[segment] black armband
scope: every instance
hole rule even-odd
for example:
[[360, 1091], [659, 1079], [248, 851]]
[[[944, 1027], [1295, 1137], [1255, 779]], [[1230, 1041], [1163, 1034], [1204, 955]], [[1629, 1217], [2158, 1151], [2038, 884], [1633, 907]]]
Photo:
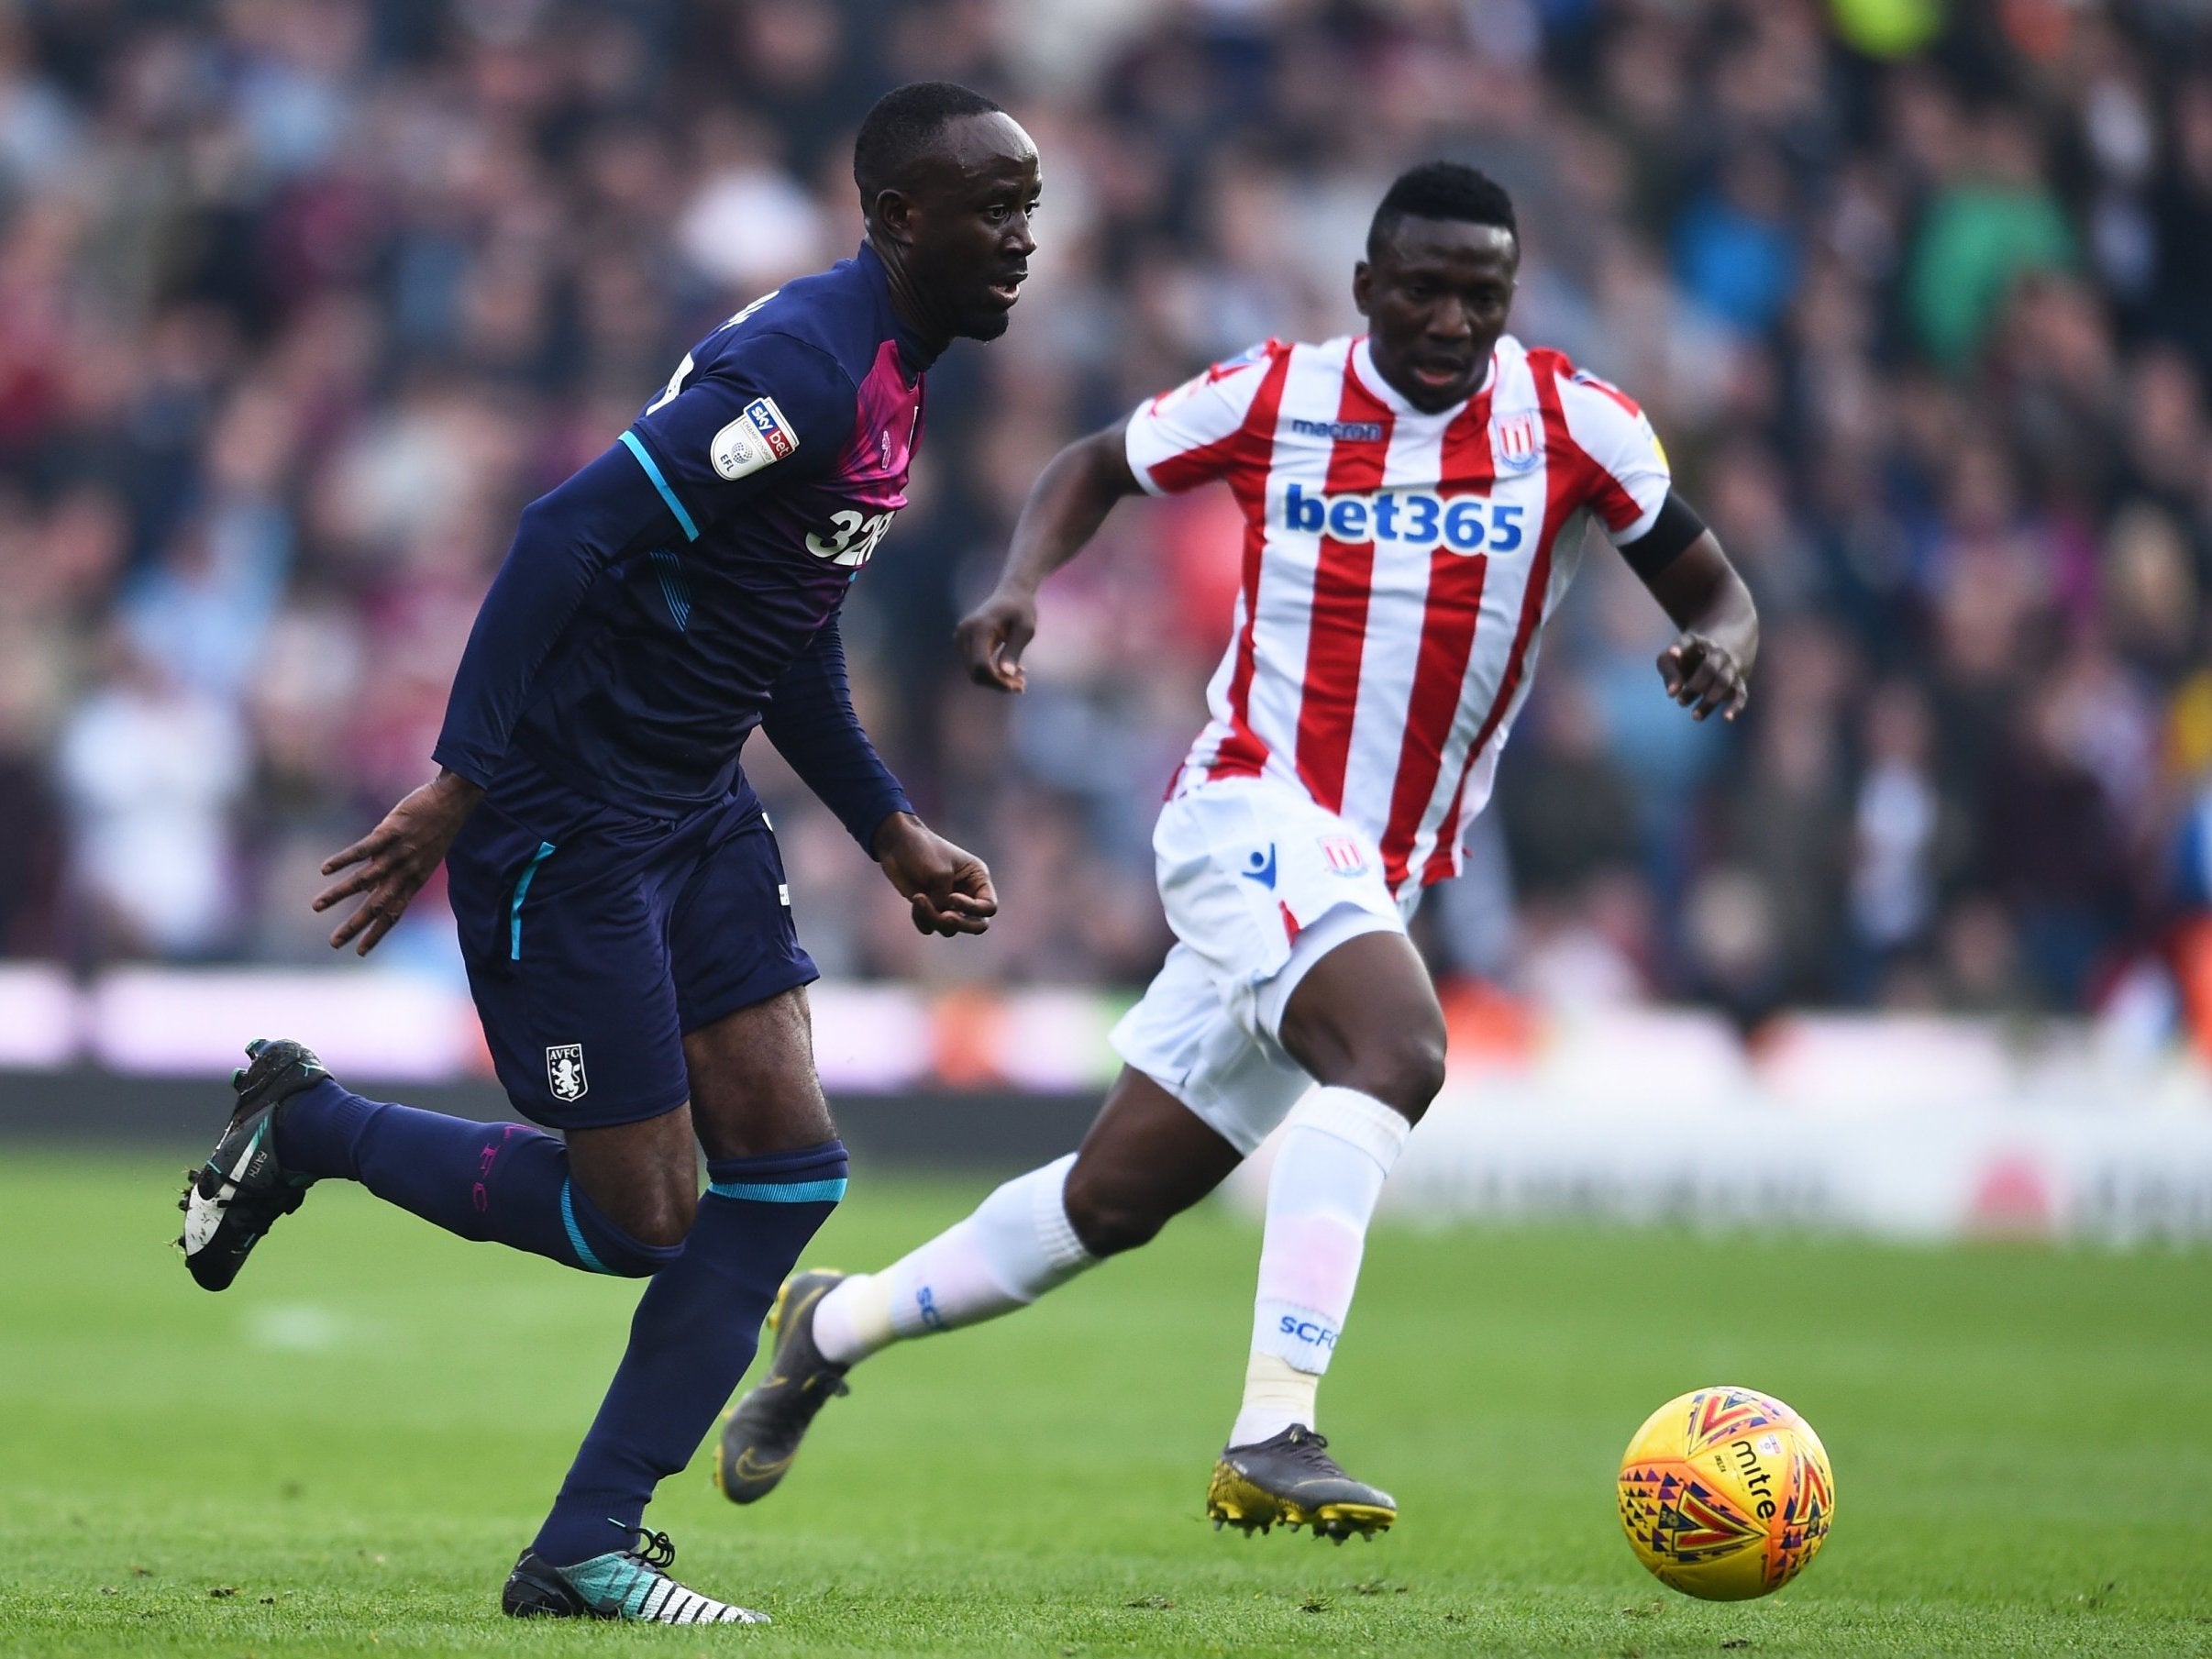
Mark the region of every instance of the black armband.
[[1648, 582], [1707, 531], [1705, 524], [1679, 495], [1671, 489], [1651, 527], [1636, 540], [1620, 546], [1620, 550], [1633, 571]]

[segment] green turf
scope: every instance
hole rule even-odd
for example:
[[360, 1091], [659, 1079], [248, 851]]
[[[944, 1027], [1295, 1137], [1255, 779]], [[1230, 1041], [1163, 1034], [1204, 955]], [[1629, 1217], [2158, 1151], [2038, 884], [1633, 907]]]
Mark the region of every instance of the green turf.
[[[1198, 1518], [1204, 1480], [1240, 1380], [1255, 1231], [1221, 1212], [1187, 1217], [1157, 1245], [999, 1325], [896, 1351], [861, 1371], [776, 1499], [740, 1512], [712, 1492], [701, 1464], [671, 1484], [650, 1517], [679, 1538], [683, 1573], [705, 1588], [773, 1611], [770, 1631], [514, 1626], [495, 1614], [498, 1582], [555, 1485], [617, 1353], [635, 1288], [445, 1237], [348, 1188], [320, 1190], [220, 1299], [196, 1291], [170, 1251], [171, 1172], [138, 1157], [32, 1155], [0, 1147], [0, 1653], [1202, 1653], [2212, 1652], [2212, 1256], [1993, 1248], [1933, 1253], [1812, 1241], [1563, 1230], [1382, 1231], [1373, 1241], [1353, 1333], [1326, 1388], [1324, 1422], [1348, 1465], [1398, 1493], [1402, 1527], [1374, 1545], [1215, 1534]], [[1832, 1451], [1841, 1499], [1831, 1542], [1803, 1580], [1760, 1604], [1705, 1607], [1660, 1589], [1631, 1560], [1610, 1509], [1613, 1460], [1645, 1411], [1691, 1385], [1753, 1383], [1803, 1410]], [[814, 1258], [868, 1266], [965, 1210], [978, 1186], [869, 1179], [866, 1171]]]

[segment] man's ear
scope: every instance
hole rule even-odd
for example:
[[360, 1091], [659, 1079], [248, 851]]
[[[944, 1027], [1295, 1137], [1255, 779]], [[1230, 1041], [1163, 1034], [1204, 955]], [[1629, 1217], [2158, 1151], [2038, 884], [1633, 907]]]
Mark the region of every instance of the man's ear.
[[1373, 288], [1373, 273], [1368, 261], [1362, 260], [1355, 263], [1353, 285], [1353, 295], [1357, 311], [1363, 316], [1370, 315], [1370, 304]]
[[911, 244], [913, 238], [916, 206], [913, 197], [900, 189], [887, 187], [878, 193], [868, 222], [895, 243], [903, 246]]

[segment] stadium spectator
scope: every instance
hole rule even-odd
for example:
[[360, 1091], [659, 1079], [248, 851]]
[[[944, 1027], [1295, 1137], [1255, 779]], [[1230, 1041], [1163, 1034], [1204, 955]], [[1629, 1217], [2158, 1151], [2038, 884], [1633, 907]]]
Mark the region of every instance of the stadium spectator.
[[[1163, 940], [1145, 889], [1144, 795], [1188, 741], [1235, 577], [1220, 504], [1195, 498], [1135, 514], [1090, 567], [1046, 596], [1052, 630], [1031, 697], [997, 711], [958, 680], [945, 637], [1056, 445], [1269, 330], [1320, 338], [1354, 323], [1341, 273], [1380, 181], [1424, 153], [1475, 160], [1517, 191], [1528, 235], [1517, 330], [1637, 388], [1695, 500], [1740, 556], [1775, 635], [1740, 740], [1674, 721], [1649, 687], [1654, 618], [1594, 554], [1511, 754], [1506, 835], [1425, 931], [1451, 961], [1557, 995], [1711, 996], [1747, 1019], [1782, 1001], [2077, 1008], [2206, 901], [2202, 883], [2126, 879], [2202, 840], [2204, 659], [2212, 623], [2212, 72], [2189, 6], [1939, 8], [1804, 0], [1317, 6], [736, 0], [724, 6], [243, 2], [205, 10], [122, 0], [0, 17], [0, 949], [70, 956], [298, 957], [301, 850], [419, 778], [465, 628], [518, 507], [604, 445], [713, 320], [857, 239], [838, 159], [868, 98], [896, 79], [953, 73], [1032, 118], [1048, 161], [1037, 273], [1004, 352], [950, 359], [932, 384], [930, 446], [908, 510], [848, 616], [860, 696], [923, 805], [995, 857], [1006, 918], [962, 971], [1002, 979], [1141, 980]], [[907, 972], [908, 941], [865, 893], [815, 874], [820, 812], [765, 759], [809, 942], [843, 975]]]

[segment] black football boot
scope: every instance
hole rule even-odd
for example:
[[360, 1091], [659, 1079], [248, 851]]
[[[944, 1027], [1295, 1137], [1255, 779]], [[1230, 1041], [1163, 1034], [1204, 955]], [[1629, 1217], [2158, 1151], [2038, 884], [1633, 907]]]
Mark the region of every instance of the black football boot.
[[194, 1280], [204, 1288], [217, 1292], [231, 1285], [252, 1249], [276, 1220], [300, 1207], [314, 1178], [285, 1171], [274, 1150], [275, 1123], [289, 1099], [329, 1076], [312, 1053], [296, 1041], [258, 1039], [246, 1046], [250, 1064], [232, 1073], [237, 1102], [223, 1136], [203, 1167], [188, 1173], [188, 1184], [178, 1203], [186, 1217], [179, 1244]]
[[1224, 1524], [1264, 1532], [1278, 1522], [1292, 1529], [1310, 1524], [1317, 1536], [1341, 1543], [1355, 1533], [1366, 1539], [1388, 1529], [1397, 1518], [1397, 1503], [1388, 1493], [1350, 1477], [1327, 1454], [1327, 1439], [1302, 1425], [1294, 1424], [1273, 1437], [1249, 1445], [1226, 1447], [1215, 1465], [1208, 1489], [1207, 1513], [1218, 1531]]

